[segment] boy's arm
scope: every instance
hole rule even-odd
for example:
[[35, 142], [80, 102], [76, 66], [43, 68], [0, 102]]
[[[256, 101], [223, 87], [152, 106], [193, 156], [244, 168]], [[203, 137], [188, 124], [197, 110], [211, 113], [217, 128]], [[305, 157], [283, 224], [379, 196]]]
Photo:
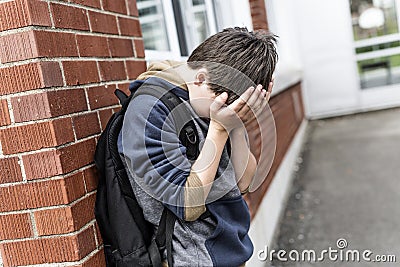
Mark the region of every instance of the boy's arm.
[[257, 167], [257, 163], [255, 158], [250, 149], [246, 139], [246, 129], [243, 124], [245, 124], [257, 118], [261, 112], [265, 112], [265, 108], [270, 98], [274, 81], [272, 80], [269, 84], [267, 92], [260, 84], [255, 89], [250, 88], [238, 99], [231, 104], [231, 108], [233, 108], [243, 123], [240, 127], [233, 129], [230, 134], [232, 151], [231, 152], [232, 163], [234, 168], [238, 186], [243, 195], [248, 192]]
[[211, 119], [206, 138], [203, 146], [197, 159], [192, 166], [185, 187], [185, 204], [186, 202], [185, 216], [187, 220], [196, 220], [205, 210], [205, 202], [215, 178], [220, 161], [222, 153], [228, 138], [228, 131], [239, 126], [240, 125], [240, 121], [232, 119], [235, 115], [233, 110], [228, 107], [224, 106], [224, 104], [227, 99], [227, 93], [223, 93], [217, 97], [210, 108], [210, 117]]
[[205, 201], [209, 193], [216, 174], [224, 147], [229, 134], [214, 121], [211, 120], [205, 141], [197, 159], [194, 163], [191, 168], [190, 174], [187, 179], [185, 186], [185, 219], [189, 221], [195, 221], [205, 210]]
[[231, 158], [235, 173], [237, 184], [242, 194], [247, 193], [251, 184], [252, 179], [254, 176], [256, 169], [256, 160], [254, 156], [251, 152], [248, 145], [246, 138], [246, 131], [244, 127], [232, 130], [230, 135], [231, 145]]

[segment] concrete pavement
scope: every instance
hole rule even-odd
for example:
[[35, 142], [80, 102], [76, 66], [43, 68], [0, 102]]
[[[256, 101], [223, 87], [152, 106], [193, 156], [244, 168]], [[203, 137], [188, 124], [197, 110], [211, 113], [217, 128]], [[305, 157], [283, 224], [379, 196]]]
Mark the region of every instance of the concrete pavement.
[[[310, 122], [308, 135], [302, 155], [299, 159], [299, 169], [294, 175], [291, 193], [280, 224], [280, 229], [275, 240], [273, 248], [277, 250], [282, 249], [288, 252], [294, 249], [300, 251], [300, 257], [303, 249], [311, 249], [316, 251], [316, 255], [320, 256], [321, 251], [330, 247], [337, 250], [338, 257], [341, 250], [345, 256], [348, 250], [359, 250], [361, 258], [364, 250], [372, 251], [371, 259], [380, 254], [396, 256], [397, 263], [358, 262], [354, 263], [343, 261], [330, 261], [326, 253], [324, 262], [283, 262], [276, 259], [271, 263], [267, 261], [268, 266], [400, 266], [400, 109], [385, 110]], [[347, 247], [339, 250], [336, 243], [339, 238], [347, 240]]]

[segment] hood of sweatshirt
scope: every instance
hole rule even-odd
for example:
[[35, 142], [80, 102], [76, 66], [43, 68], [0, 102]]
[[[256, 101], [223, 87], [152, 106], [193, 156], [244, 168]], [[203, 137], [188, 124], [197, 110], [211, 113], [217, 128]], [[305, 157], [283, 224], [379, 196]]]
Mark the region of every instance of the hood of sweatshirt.
[[184, 80], [178, 72], [176, 67], [177, 67], [186, 63], [182, 62], [168, 60], [164, 60], [166, 61], [153, 62], [149, 65], [146, 71], [138, 76], [136, 80], [145, 80], [152, 77], [160, 78], [165, 80], [170, 83], [183, 89], [187, 91], [188, 89], [186, 84]]

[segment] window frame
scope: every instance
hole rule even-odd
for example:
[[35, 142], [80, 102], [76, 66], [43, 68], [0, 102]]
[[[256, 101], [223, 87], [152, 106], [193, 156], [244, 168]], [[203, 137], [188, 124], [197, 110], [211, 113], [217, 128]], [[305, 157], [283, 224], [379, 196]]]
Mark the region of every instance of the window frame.
[[[400, 0], [394, 0], [397, 20], [398, 32], [381, 36], [375, 37], [370, 38], [356, 41], [354, 38], [354, 33], [352, 30], [353, 47], [355, 52], [357, 48], [366, 47], [376, 45], [392, 42], [400, 40]], [[384, 57], [388, 57], [396, 55], [400, 55], [400, 46], [396, 47], [379, 50], [361, 53], [355, 53], [355, 63], [357, 64], [361, 61], [378, 58]], [[360, 89], [362, 90], [369, 89], [380, 88], [388, 86], [392, 86], [394, 84], [386, 85], [382, 85], [375, 87], [370, 87], [362, 88], [360, 83]], [[359, 76], [360, 81], [363, 74], [359, 72], [357, 72]]]
[[[165, 60], [169, 59], [181, 61], [186, 60], [188, 56], [182, 56], [180, 46], [177, 30], [176, 19], [172, 1], [176, 0], [163, 0], [161, 1], [163, 12], [164, 19], [166, 14], [172, 14], [174, 15], [164, 20], [166, 29], [166, 33], [168, 37], [168, 41], [170, 49], [169, 51], [164, 51], [148, 49], [145, 49], [145, 53], [147, 61], [161, 60]], [[210, 34], [213, 34], [217, 32], [217, 28], [213, 0], [205, 0], [205, 5]], [[193, 44], [187, 44], [188, 40], [186, 37], [185, 41], [188, 48], [188, 55], [193, 48]]]

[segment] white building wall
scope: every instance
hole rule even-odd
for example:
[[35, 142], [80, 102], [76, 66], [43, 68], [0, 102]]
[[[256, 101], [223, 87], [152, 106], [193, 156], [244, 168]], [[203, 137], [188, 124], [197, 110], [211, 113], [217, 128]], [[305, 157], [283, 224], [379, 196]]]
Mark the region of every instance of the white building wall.
[[[349, 4], [349, 0], [326, 0], [322, 1], [308, 0], [266, 0], [269, 23], [272, 31], [279, 35], [280, 42], [279, 46], [281, 66], [301, 69], [302, 79], [303, 98], [305, 105], [306, 116], [310, 118], [326, 117], [374, 109], [396, 106], [400, 106], [400, 84], [363, 90], [360, 89], [355, 54]], [[397, 1], [400, 6], [400, 0]]]
[[246, 27], [250, 30], [253, 30], [252, 24], [252, 20], [250, 11], [249, 0], [217, 0], [213, 3], [215, 3], [216, 13], [218, 24], [219, 30], [225, 28], [238, 26], [242, 27]]

